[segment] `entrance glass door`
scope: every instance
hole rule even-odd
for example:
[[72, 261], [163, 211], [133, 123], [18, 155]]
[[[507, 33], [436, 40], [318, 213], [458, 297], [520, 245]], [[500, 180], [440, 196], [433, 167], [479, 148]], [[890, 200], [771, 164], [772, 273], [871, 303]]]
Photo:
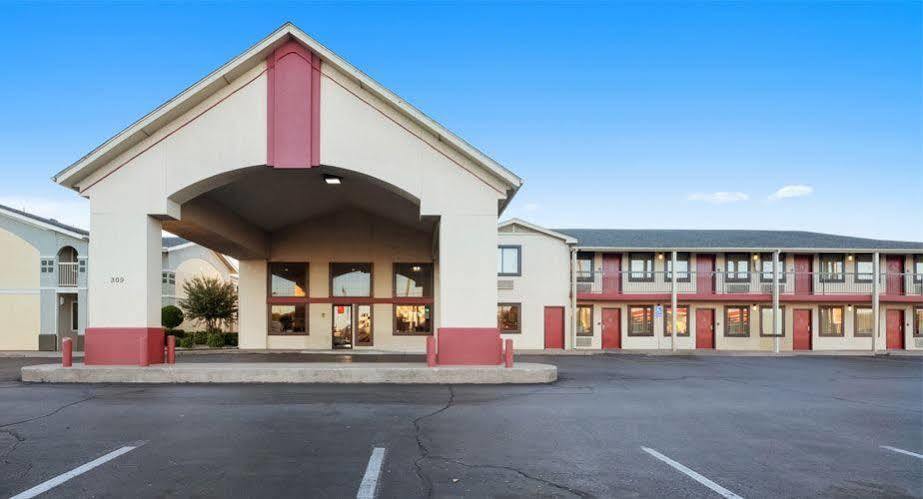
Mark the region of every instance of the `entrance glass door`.
[[371, 346], [373, 342], [372, 313], [371, 305], [365, 304], [338, 304], [333, 306], [333, 324], [332, 345], [333, 349], [349, 349], [355, 346]]

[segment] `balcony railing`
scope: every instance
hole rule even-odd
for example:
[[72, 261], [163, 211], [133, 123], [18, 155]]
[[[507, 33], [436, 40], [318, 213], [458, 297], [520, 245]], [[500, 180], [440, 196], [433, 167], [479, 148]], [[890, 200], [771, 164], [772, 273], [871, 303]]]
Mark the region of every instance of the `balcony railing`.
[[78, 278], [78, 262], [58, 262], [58, 287], [76, 287]]
[[[729, 272], [725, 271], [703, 272], [690, 271], [677, 273], [676, 290], [678, 294], [713, 295], [771, 295], [773, 291], [773, 278], [771, 273], [751, 272]], [[578, 294], [625, 295], [668, 294], [672, 293], [671, 273], [660, 271], [651, 272], [623, 271], [609, 272], [598, 271], [594, 272], [577, 272], [577, 290]], [[866, 273], [782, 272], [779, 276], [779, 293], [783, 295], [821, 295], [825, 296], [846, 295], [873, 295], [873, 274]], [[879, 284], [880, 295], [893, 296], [923, 296], [923, 274], [901, 273], [881, 273]]]

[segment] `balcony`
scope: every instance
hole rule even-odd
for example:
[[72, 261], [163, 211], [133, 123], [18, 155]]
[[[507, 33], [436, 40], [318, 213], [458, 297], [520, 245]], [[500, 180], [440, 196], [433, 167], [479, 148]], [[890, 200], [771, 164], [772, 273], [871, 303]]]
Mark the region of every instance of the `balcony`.
[[[577, 279], [578, 299], [662, 299], [672, 294], [671, 274], [661, 271], [653, 272], [619, 271], [615, 272], [578, 272]], [[729, 299], [747, 297], [753, 299], [771, 299], [773, 289], [772, 274], [755, 272], [693, 272], [677, 273], [676, 291], [683, 299], [716, 298]], [[873, 274], [842, 273], [784, 272], [780, 274], [779, 290], [780, 296], [791, 301], [797, 301], [803, 297], [826, 297], [844, 299], [871, 299], [873, 292]], [[923, 274], [902, 273], [887, 273], [880, 276], [880, 295], [884, 297], [923, 297]]]
[[78, 280], [78, 262], [58, 262], [58, 287], [76, 287]]

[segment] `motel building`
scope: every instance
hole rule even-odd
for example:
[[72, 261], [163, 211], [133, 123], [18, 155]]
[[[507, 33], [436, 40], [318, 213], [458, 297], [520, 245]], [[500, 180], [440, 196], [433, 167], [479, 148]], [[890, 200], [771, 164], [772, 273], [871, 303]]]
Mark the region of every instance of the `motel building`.
[[[435, 336], [440, 355], [464, 363], [499, 363], [499, 339], [512, 339], [517, 349], [673, 349], [714, 348], [720, 350], [873, 349], [872, 335], [881, 332], [873, 348], [919, 348], [923, 243], [899, 243], [803, 233], [549, 230], [518, 220], [498, 224], [498, 219], [522, 183], [521, 179], [386, 89], [289, 23], [121, 132], [54, 177], [56, 182], [90, 199], [91, 215], [85, 348], [87, 364], [131, 364], [163, 361], [161, 230], [239, 261], [239, 348], [244, 349], [365, 349], [424, 352], [428, 337]], [[766, 265], [776, 261], [770, 283]], [[766, 317], [775, 317], [772, 329], [766, 330]]]

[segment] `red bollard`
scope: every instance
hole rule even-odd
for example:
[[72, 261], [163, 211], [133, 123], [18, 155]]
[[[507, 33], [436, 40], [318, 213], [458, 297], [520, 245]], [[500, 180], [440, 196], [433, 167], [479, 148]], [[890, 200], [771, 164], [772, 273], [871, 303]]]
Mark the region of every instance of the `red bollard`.
[[513, 339], [506, 339], [504, 343], [505, 343], [504, 355], [505, 367], [509, 368], [513, 367]]
[[139, 366], [149, 366], [150, 364], [148, 353], [147, 336], [141, 336], [139, 343]]
[[73, 346], [71, 338], [64, 338], [62, 342], [62, 363], [63, 367], [72, 367], [73, 351]]
[[426, 339], [426, 349], [427, 363], [428, 367], [434, 367], [437, 365], [436, 348], [436, 344], [434, 336], [428, 336]]
[[176, 344], [174, 335], [169, 335], [167, 338], [167, 364], [175, 364], [175, 346]]

